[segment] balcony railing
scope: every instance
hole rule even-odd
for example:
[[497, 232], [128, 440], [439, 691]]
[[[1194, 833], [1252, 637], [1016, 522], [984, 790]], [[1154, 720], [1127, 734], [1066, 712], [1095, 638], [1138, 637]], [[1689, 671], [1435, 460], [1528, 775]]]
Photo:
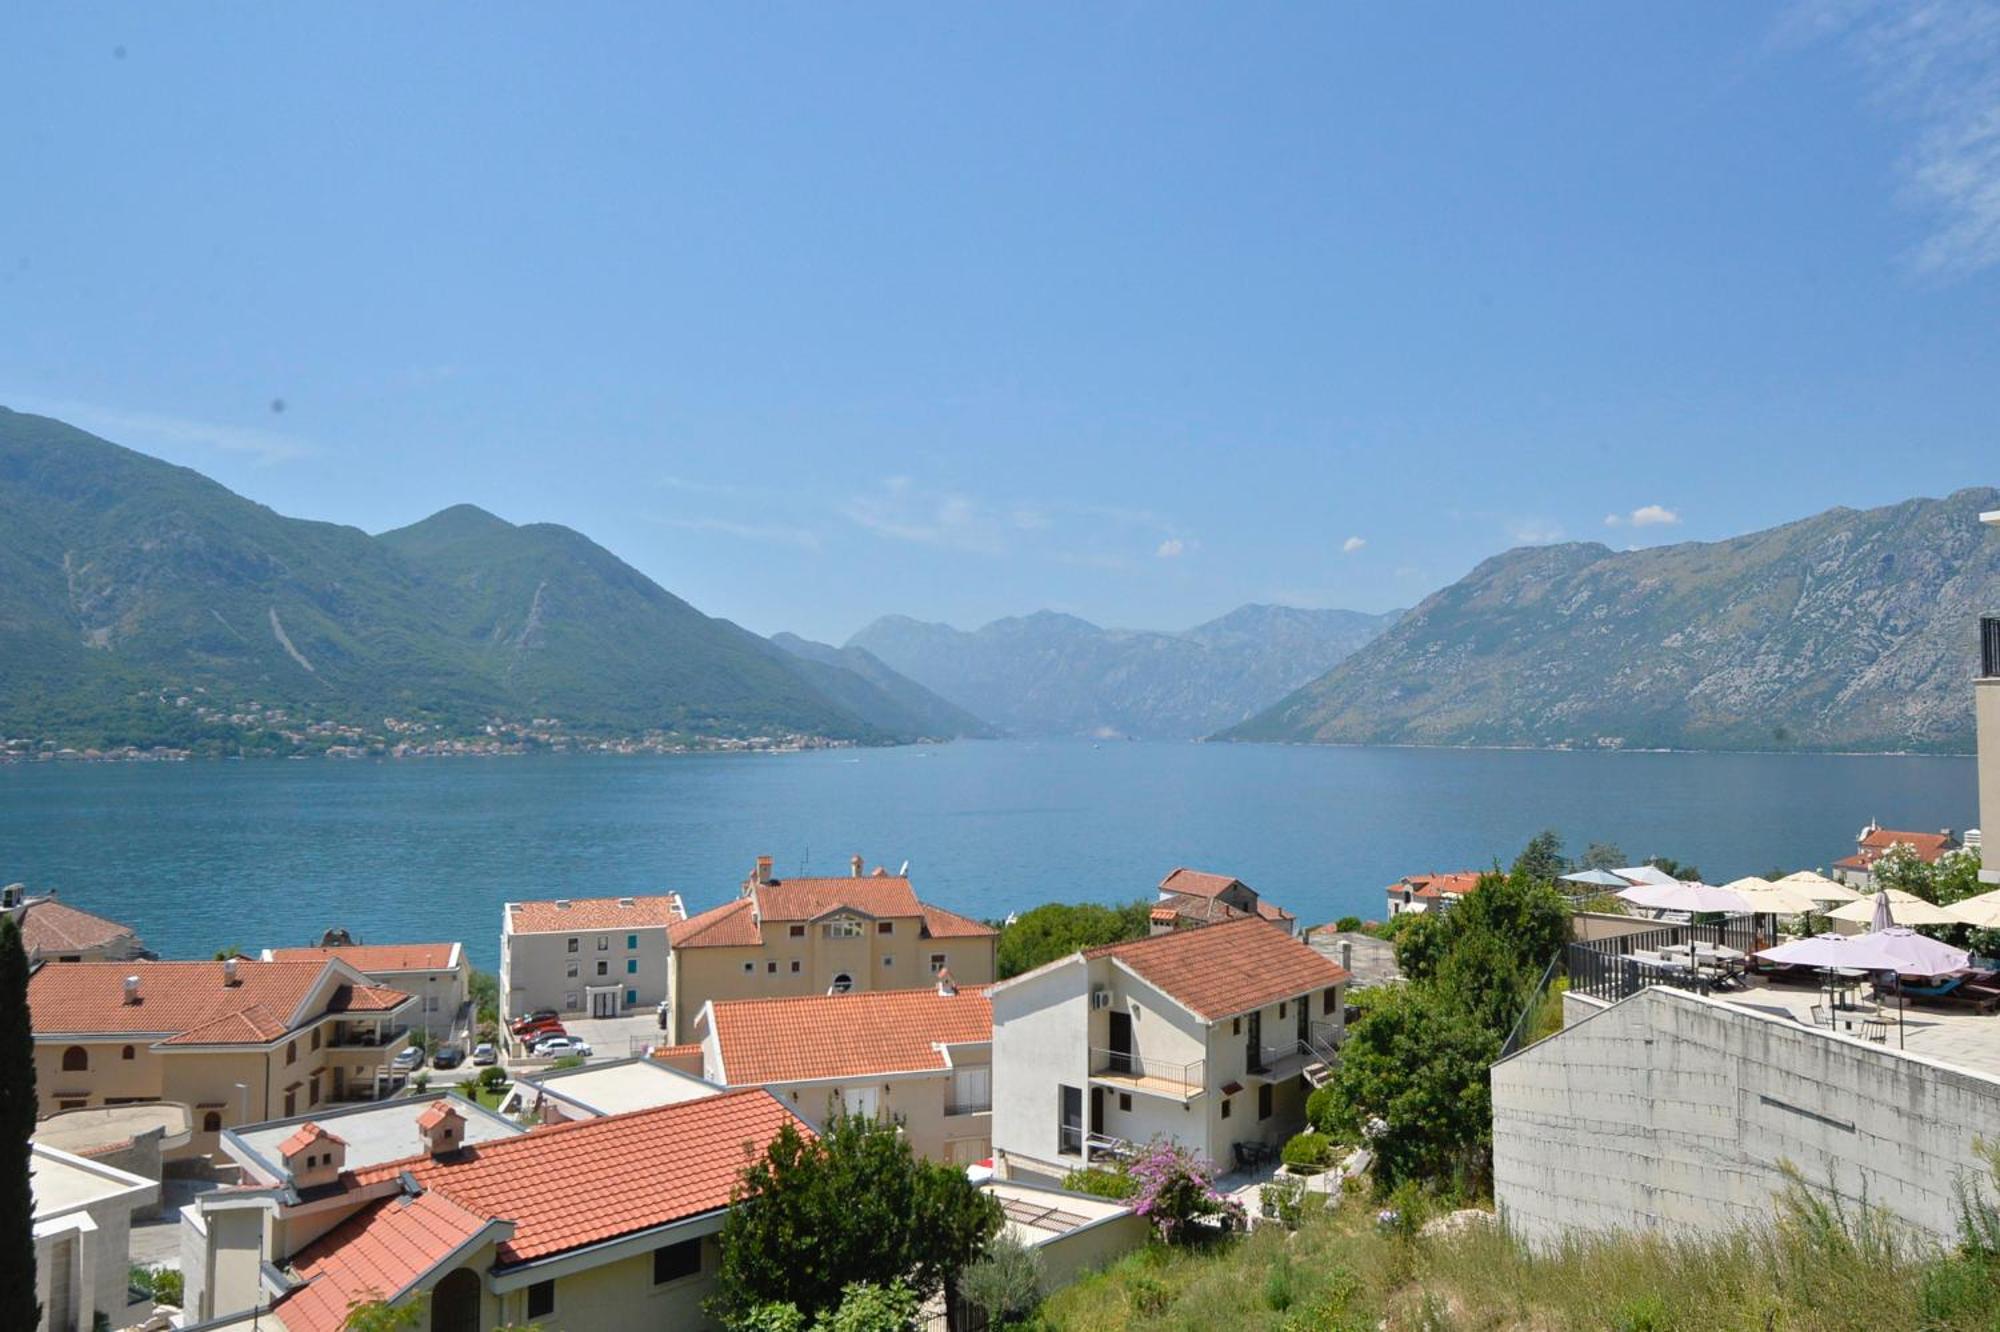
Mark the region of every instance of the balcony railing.
[[370, 1027], [361, 1027], [345, 1029], [335, 1028], [327, 1043], [335, 1049], [378, 1049], [395, 1045], [409, 1034], [410, 1028], [404, 1024], [380, 1030]]
[[2000, 616], [1982, 616], [1980, 622], [1981, 644], [1981, 677], [1988, 679], [2000, 677]]
[[1205, 1090], [1205, 1060], [1180, 1063], [1149, 1058], [1133, 1052], [1093, 1048], [1091, 1052], [1091, 1077], [1112, 1081], [1127, 1089], [1167, 1093], [1186, 1099]]
[[959, 1102], [955, 1101], [947, 1103], [945, 1110], [947, 1116], [962, 1116], [990, 1112], [992, 1108], [990, 1096], [981, 1100]]

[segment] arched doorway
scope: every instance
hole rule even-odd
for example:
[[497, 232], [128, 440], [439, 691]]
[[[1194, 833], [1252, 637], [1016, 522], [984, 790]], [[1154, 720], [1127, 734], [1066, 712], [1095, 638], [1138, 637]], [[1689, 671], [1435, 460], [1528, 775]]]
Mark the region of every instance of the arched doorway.
[[480, 1332], [481, 1283], [477, 1274], [469, 1268], [458, 1268], [443, 1278], [432, 1291], [431, 1332]]

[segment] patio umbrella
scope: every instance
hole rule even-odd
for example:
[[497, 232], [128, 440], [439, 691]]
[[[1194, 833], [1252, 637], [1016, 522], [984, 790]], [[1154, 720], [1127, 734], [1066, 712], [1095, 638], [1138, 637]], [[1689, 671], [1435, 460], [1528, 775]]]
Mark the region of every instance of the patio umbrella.
[[1601, 887], [1618, 890], [1629, 886], [1629, 881], [1610, 871], [1601, 869], [1589, 869], [1561, 876], [1559, 881], [1595, 887]]
[[1981, 928], [2000, 928], [2000, 889], [1947, 905], [1943, 909], [1959, 922]]
[[1906, 927], [1892, 926], [1856, 937], [1857, 941], [1869, 942], [1898, 957], [1901, 963], [1896, 970], [1902, 973], [1930, 976], [1939, 976], [1965, 969], [1970, 964], [1970, 954], [1966, 951], [1919, 934]]
[[1652, 909], [1698, 913], [1751, 914], [1753, 909], [1742, 896], [1730, 890], [1696, 882], [1671, 881], [1667, 884], [1642, 883], [1623, 890], [1615, 895], [1631, 904]]
[[1902, 890], [1883, 887], [1872, 898], [1858, 900], [1828, 912], [1830, 919], [1847, 922], [1869, 924], [1873, 929], [1886, 927], [1877, 914], [1886, 906], [1893, 914], [1886, 924], [1910, 926], [1923, 925], [1956, 925], [1964, 922], [1944, 909]]
[[1624, 867], [1611, 872], [1627, 884], [1652, 884], [1664, 886], [1679, 882], [1664, 871], [1649, 865]]
[[[1758, 951], [1755, 956], [1774, 963], [1815, 968], [1829, 973], [1829, 994], [1831, 990], [1831, 971], [1845, 969], [1872, 972], [1897, 972], [1905, 965], [1902, 954], [1876, 933], [1850, 936], [1828, 932]], [[1899, 1047], [1902, 1043], [1902, 1014], [1899, 989], [1898, 1027]]]
[[1723, 887], [1743, 898], [1757, 912], [1778, 915], [1798, 915], [1816, 910], [1817, 900], [1797, 885], [1771, 882], [1751, 875], [1731, 882]]
[[1799, 871], [1779, 879], [1777, 883], [1802, 890], [1817, 902], [1830, 902], [1845, 903], [1860, 900], [1862, 893], [1812, 871]]

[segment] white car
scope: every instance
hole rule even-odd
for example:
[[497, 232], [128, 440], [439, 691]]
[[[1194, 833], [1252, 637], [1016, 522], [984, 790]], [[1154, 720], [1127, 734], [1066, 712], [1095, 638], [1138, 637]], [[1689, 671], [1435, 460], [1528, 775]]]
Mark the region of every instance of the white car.
[[579, 1038], [567, 1036], [551, 1036], [533, 1046], [533, 1053], [539, 1058], [559, 1058], [572, 1055], [581, 1056], [588, 1056], [593, 1053], [590, 1046]]
[[498, 1060], [498, 1053], [493, 1043], [481, 1042], [474, 1047], [472, 1054], [472, 1063], [476, 1066], [488, 1066], [496, 1064]]
[[392, 1068], [399, 1072], [409, 1072], [420, 1068], [424, 1062], [424, 1053], [421, 1048], [414, 1046], [406, 1046], [393, 1057]]

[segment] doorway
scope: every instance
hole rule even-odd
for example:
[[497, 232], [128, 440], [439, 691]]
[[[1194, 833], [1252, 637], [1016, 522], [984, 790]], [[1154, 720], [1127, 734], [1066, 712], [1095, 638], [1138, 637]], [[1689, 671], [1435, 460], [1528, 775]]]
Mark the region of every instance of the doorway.
[[431, 1332], [479, 1332], [482, 1288], [479, 1276], [470, 1268], [460, 1268], [446, 1275], [437, 1285], [432, 1293]]
[[1130, 1012], [1114, 1010], [1108, 1014], [1109, 1072], [1129, 1075], [1133, 1069], [1133, 1026]]

